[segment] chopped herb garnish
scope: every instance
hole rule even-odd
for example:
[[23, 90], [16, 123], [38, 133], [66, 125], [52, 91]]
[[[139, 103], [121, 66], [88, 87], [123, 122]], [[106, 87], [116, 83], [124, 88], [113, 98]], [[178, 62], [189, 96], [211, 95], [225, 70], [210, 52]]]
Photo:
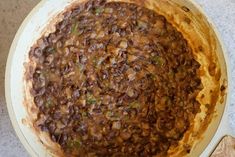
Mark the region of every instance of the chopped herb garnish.
[[100, 7], [95, 9], [95, 14], [98, 15], [104, 11], [104, 8]]
[[140, 108], [140, 103], [136, 102], [138, 101], [133, 101], [135, 102], [130, 103], [130, 107], [133, 108], [137, 109]]
[[98, 68], [96, 67], [98, 67], [97, 61], [98, 63], [97, 58], [98, 57], [94, 57], [92, 60], [94, 67]]
[[74, 146], [78, 148], [81, 146], [81, 141], [78, 139], [74, 141]]
[[162, 66], [165, 62], [163, 58], [159, 56], [156, 56], [152, 57], [152, 62], [155, 64]]
[[95, 104], [96, 102], [96, 100], [94, 99], [91, 99], [87, 100], [87, 103], [90, 104]]
[[128, 121], [130, 119], [129, 115], [125, 115], [123, 118], [124, 121]]
[[108, 119], [112, 117], [113, 113], [111, 111], [107, 111], [106, 114], [106, 118], [108, 118]]
[[87, 94], [86, 99], [87, 104], [95, 104], [97, 102], [95, 97], [91, 94]]
[[167, 105], [171, 105], [171, 102], [170, 97], [166, 96], [162, 97], [162, 98], [161, 102]]
[[74, 22], [76, 23], [73, 23], [71, 31], [71, 33], [76, 35], [78, 32], [78, 22]]
[[117, 112], [116, 114], [114, 114], [111, 118], [112, 121], [119, 120], [120, 120], [120, 116]]
[[80, 148], [81, 144], [81, 141], [78, 139], [74, 140], [72, 142], [72, 140], [67, 143], [67, 147], [70, 148], [75, 148], [73, 147]]
[[52, 99], [51, 101], [50, 99], [45, 103], [45, 107], [48, 108], [52, 107], [53, 105]]
[[156, 80], [156, 75], [155, 75], [151, 73], [150, 72], [150, 77], [152, 80]]
[[79, 69], [80, 72], [82, 73], [84, 70], [84, 65], [80, 63], [77, 63], [77, 65]]
[[49, 47], [48, 49], [47, 47], [47, 52], [54, 53], [55, 52], [55, 48], [53, 47]]
[[87, 112], [83, 111], [82, 110], [82, 114], [81, 112], [83, 118], [87, 117], [88, 116]]
[[110, 121], [120, 120], [120, 116], [117, 112], [107, 111], [105, 115], [107, 119], [112, 120]]
[[68, 141], [67, 144], [67, 148], [72, 149], [73, 147], [73, 142], [72, 141]]

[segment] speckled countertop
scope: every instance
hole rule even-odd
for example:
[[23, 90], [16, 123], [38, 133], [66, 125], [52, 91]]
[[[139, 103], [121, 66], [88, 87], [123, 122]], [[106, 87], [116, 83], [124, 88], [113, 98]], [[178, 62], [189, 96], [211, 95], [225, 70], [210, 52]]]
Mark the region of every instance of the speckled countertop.
[[[29, 156], [17, 137], [16, 136], [11, 124], [8, 114], [4, 94], [4, 78], [5, 66], [9, 49], [12, 41], [17, 30], [19, 26], [25, 17], [30, 11], [40, 0], [0, 0], [0, 58], [0, 157], [27, 157]], [[235, 65], [235, 0], [196, 0], [202, 7], [206, 12], [208, 16], [212, 19], [221, 35], [225, 45], [230, 61], [232, 76], [232, 88], [231, 101], [229, 113], [230, 121], [231, 126], [235, 129]]]

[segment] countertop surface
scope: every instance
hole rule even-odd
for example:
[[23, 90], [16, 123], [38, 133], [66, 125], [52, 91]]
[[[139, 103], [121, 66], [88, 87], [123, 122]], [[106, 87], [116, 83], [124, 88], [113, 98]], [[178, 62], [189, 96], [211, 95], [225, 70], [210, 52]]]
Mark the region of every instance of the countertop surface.
[[[5, 67], [9, 49], [15, 34], [21, 23], [27, 15], [31, 10], [40, 0], [0, 0], [0, 59], [0, 157], [27, 157], [29, 156], [17, 137], [14, 131], [9, 118], [6, 105], [4, 91], [4, 79]], [[212, 20], [215, 24], [221, 36], [226, 48], [230, 63], [231, 68], [232, 84], [232, 90], [229, 113], [228, 113], [230, 120], [229, 122], [231, 126], [235, 131], [235, 66], [235, 0], [194, 0], [200, 4], [207, 14]], [[235, 157], [235, 154], [230, 154]]]

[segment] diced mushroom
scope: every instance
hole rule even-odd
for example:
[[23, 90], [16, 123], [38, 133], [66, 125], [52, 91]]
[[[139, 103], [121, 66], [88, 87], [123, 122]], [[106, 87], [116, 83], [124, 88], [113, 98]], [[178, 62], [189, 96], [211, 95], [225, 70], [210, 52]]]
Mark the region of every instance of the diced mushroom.
[[125, 49], [128, 47], [128, 44], [126, 40], [122, 40], [119, 45], [120, 48]]
[[111, 99], [112, 98], [108, 95], [107, 95], [103, 96], [103, 98], [102, 103], [107, 105], [108, 104], [110, 103]]
[[139, 58], [137, 56], [130, 54], [128, 54], [128, 62], [132, 62], [137, 60]]
[[131, 136], [131, 134], [127, 132], [122, 132], [121, 131], [120, 136], [123, 140], [128, 140]]
[[136, 76], [136, 72], [131, 68], [130, 67], [127, 71], [127, 76], [130, 81], [133, 81], [134, 80]]
[[135, 94], [133, 89], [132, 88], [128, 88], [126, 92], [129, 97], [133, 97]]
[[118, 131], [121, 127], [121, 125], [120, 121], [115, 121], [114, 123], [113, 121], [112, 128], [113, 129], [118, 129]]

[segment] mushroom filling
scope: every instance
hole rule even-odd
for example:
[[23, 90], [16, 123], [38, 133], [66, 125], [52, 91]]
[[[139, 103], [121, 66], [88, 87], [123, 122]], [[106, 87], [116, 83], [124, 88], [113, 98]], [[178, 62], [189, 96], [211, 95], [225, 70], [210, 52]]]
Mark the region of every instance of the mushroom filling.
[[200, 77], [196, 74], [201, 65], [195, 60], [191, 49], [181, 33], [176, 30], [164, 17], [151, 10], [131, 3], [98, 1], [91, 0], [86, 3], [66, 12], [63, 20], [56, 25], [56, 31], [48, 36], [39, 39], [37, 45], [31, 48], [29, 58], [37, 64], [33, 74], [32, 81], [33, 85], [31, 94], [39, 111], [35, 124], [42, 132], [48, 132], [52, 140], [60, 145], [65, 154], [69, 156], [98, 156], [102, 157], [117, 156], [141, 156], [145, 157], [166, 155], [170, 146], [176, 146], [192, 123], [196, 114], [200, 111], [200, 103], [195, 99], [202, 87]]

